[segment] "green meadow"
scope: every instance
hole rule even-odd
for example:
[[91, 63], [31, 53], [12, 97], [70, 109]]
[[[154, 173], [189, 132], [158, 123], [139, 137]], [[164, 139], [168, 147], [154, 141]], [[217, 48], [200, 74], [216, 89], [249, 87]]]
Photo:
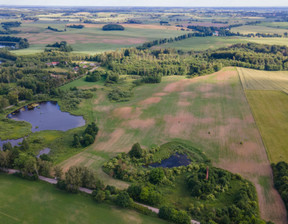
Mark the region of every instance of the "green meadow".
[[0, 196], [1, 200], [0, 215], [0, 223], [10, 224], [27, 223], [34, 223], [49, 224], [53, 223], [57, 224], [68, 223], [87, 224], [94, 223], [101, 224], [112, 223], [119, 224], [132, 223], [141, 224], [147, 223], [156, 224], [167, 223], [157, 218], [143, 215], [131, 210], [117, 208], [117, 207], [102, 203], [97, 203], [91, 199], [88, 195], [75, 194], [71, 194], [59, 190], [50, 184], [39, 181], [30, 181], [11, 176], [4, 174], [0, 174]]

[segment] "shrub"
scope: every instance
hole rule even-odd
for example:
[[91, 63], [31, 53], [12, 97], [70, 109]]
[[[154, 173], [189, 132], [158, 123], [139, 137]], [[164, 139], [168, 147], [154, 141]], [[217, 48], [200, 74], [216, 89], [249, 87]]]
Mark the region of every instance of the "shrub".
[[119, 206], [125, 208], [131, 207], [132, 205], [133, 200], [131, 199], [129, 195], [126, 191], [121, 191], [123, 192], [120, 192], [116, 199], [115, 203]]
[[155, 168], [151, 170], [149, 177], [149, 181], [154, 184], [159, 184], [163, 179], [165, 175], [163, 169], [159, 168]]
[[119, 30], [123, 31], [125, 29], [122, 25], [116, 24], [106, 24], [108, 25], [104, 25], [102, 28], [102, 30], [107, 31], [115, 30]]

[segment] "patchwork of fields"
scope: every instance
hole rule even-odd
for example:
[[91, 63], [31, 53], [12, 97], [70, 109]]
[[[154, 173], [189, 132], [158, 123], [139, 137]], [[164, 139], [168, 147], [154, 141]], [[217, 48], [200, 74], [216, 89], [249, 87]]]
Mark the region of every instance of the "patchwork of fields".
[[164, 26], [156, 25], [141, 25], [125, 24], [124, 27], [127, 28], [123, 31], [103, 31], [102, 28], [103, 24], [85, 24], [85, 28], [79, 29], [66, 28], [67, 32], [56, 32], [45, 29], [49, 26], [61, 30], [65, 30], [65, 24], [58, 24], [53, 23], [49, 24], [45, 23], [23, 23], [22, 26], [16, 29], [24, 32], [16, 35], [23, 38], [27, 38], [30, 44], [30, 48], [13, 51], [19, 55], [38, 53], [44, 50], [47, 44], [52, 44], [56, 42], [67, 41], [73, 48], [75, 53], [80, 53], [93, 54], [101, 52], [140, 45], [145, 42], [157, 39], [174, 37], [186, 33], [175, 27], [168, 28]]
[[94, 144], [86, 150], [72, 157], [61, 164], [65, 171], [72, 165], [84, 165], [96, 169], [106, 182], [115, 184], [119, 187], [126, 187], [126, 183], [112, 179], [101, 171], [101, 166], [107, 159], [119, 152], [128, 152], [134, 142], [138, 142], [146, 148], [154, 144], [159, 145], [173, 139], [181, 139], [190, 141], [195, 146], [204, 151], [213, 162], [217, 166], [242, 175], [252, 181], [255, 185], [257, 190], [261, 214], [264, 219], [273, 221], [277, 223], [286, 223], [286, 214], [284, 205], [279, 195], [273, 187], [271, 168], [259, 133], [241, 85], [237, 72], [234, 68], [225, 68], [219, 72], [211, 75], [190, 79], [182, 77], [165, 77], [163, 83], [140, 86], [136, 88], [135, 95], [129, 102], [117, 103], [111, 103], [100, 92], [94, 106], [96, 121], [100, 128], [100, 132]]

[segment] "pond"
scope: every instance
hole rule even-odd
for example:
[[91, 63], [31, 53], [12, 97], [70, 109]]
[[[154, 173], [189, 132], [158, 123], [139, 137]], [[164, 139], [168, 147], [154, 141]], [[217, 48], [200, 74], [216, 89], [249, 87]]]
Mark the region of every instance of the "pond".
[[4, 140], [2, 141], [0, 138], [0, 150], [2, 150], [3, 145], [6, 143], [10, 142], [12, 146], [12, 147], [17, 146], [21, 143], [22, 143], [23, 139], [24, 138], [18, 138], [20, 139], [16, 139]]
[[51, 101], [46, 101], [48, 102], [43, 102], [26, 106], [8, 115], [7, 117], [19, 121], [25, 121], [31, 123], [32, 127], [31, 131], [34, 132], [46, 130], [53, 130], [66, 131], [73, 128], [80, 127], [85, 125], [85, 119], [81, 116], [76, 116], [69, 114], [71, 113], [61, 111], [59, 106], [57, 102]]
[[49, 154], [51, 149], [49, 148], [44, 148], [44, 149], [40, 151], [36, 157], [38, 158], [42, 155], [45, 154]]
[[161, 163], [157, 163], [149, 164], [149, 166], [154, 167], [172, 168], [173, 167], [185, 166], [189, 165], [191, 161], [190, 160], [187, 156], [188, 155], [182, 154], [177, 153], [171, 156], [167, 159], [162, 160]]

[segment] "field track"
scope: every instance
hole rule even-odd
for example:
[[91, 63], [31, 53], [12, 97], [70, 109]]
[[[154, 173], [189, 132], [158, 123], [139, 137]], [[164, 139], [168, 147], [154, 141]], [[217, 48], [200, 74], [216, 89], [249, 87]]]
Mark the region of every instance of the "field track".
[[[139, 87], [135, 90], [135, 95], [129, 102], [121, 103], [110, 103], [104, 96], [94, 104], [97, 114], [97, 122], [100, 127], [100, 132], [94, 144], [83, 152], [76, 155], [65, 161], [61, 164], [65, 171], [72, 165], [82, 164], [97, 169], [100, 175], [109, 183], [120, 183], [110, 178], [101, 171], [101, 166], [107, 159], [119, 152], [128, 152], [133, 143], [138, 142], [144, 147], [148, 147], [152, 144], [161, 144], [174, 139], [181, 139], [190, 141], [195, 146], [204, 151], [213, 162], [215, 166], [240, 174], [255, 184], [258, 196], [261, 215], [266, 221], [270, 220], [278, 224], [286, 224], [286, 211], [283, 203], [277, 191], [273, 188], [272, 173], [263, 143], [247, 101], [236, 68], [226, 68], [218, 72], [210, 75], [189, 79], [170, 77], [165, 78], [161, 84], [153, 85], [146, 85]], [[125, 187], [125, 183], [119, 185]]]

